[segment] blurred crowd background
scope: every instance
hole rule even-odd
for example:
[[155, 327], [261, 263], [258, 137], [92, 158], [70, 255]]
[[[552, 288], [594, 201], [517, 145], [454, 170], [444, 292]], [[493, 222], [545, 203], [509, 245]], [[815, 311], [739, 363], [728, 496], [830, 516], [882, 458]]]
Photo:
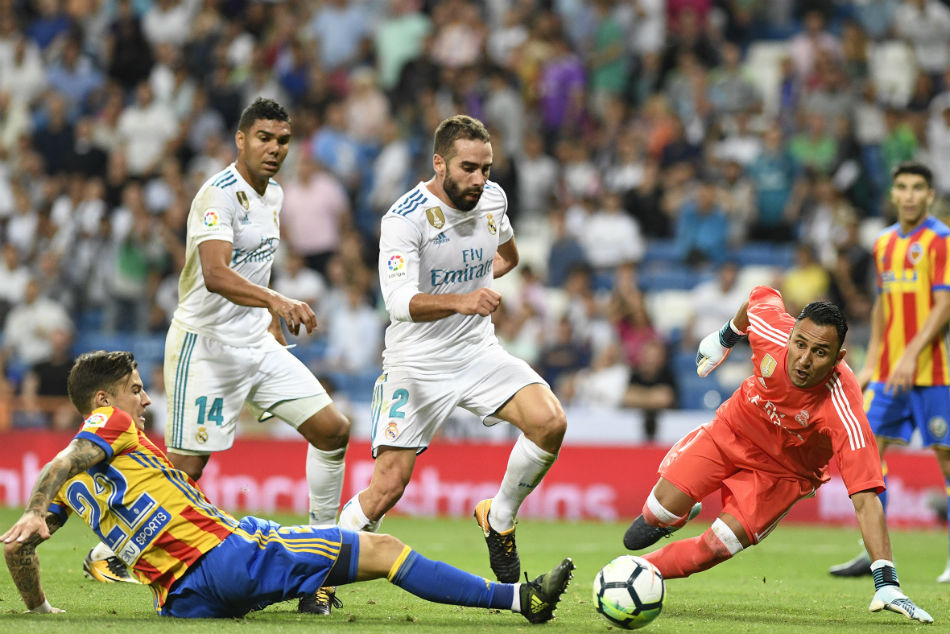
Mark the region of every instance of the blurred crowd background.
[[260, 1], [238, 0], [0, 0], [0, 427], [72, 427], [77, 420], [64, 396], [65, 376], [76, 353], [97, 348], [131, 348], [140, 362], [158, 428], [163, 418], [162, 346], [177, 296], [189, 202], [204, 180], [234, 160], [233, 131], [242, 108], [259, 94], [276, 99], [292, 112], [294, 142], [278, 179], [285, 190], [281, 246], [272, 285], [284, 294], [313, 303], [321, 330], [295, 339], [295, 352], [343, 398], [368, 402], [379, 365], [386, 314], [378, 293], [376, 270], [379, 218], [400, 194], [431, 175], [431, 133], [441, 119], [461, 111], [484, 120], [494, 137], [492, 179], [505, 187], [523, 264], [496, 284], [505, 296], [494, 322], [503, 345], [535, 366], [567, 404], [643, 409], [650, 439], [657, 411], [674, 408], [711, 409], [746, 375], [744, 351], [732, 355], [740, 366], [696, 383], [695, 343], [730, 317], [755, 282], [780, 287], [791, 312], [820, 297], [843, 305], [851, 324], [848, 343], [851, 365], [860, 368], [874, 283], [869, 247], [894, 216], [887, 197], [890, 169], [901, 160], [922, 159], [934, 169], [938, 199], [934, 212], [946, 220], [950, 190], [950, 7], [941, 0], [444, 0]]

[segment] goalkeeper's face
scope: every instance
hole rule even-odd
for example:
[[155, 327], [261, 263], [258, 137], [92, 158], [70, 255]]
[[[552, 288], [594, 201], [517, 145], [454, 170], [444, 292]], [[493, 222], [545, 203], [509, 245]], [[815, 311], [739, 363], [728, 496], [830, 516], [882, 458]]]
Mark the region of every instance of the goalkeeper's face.
[[846, 351], [841, 347], [835, 325], [818, 325], [809, 319], [805, 318], [798, 321], [790, 334], [788, 348], [786, 368], [792, 384], [801, 389], [811, 388], [825, 381], [836, 365], [844, 356]]

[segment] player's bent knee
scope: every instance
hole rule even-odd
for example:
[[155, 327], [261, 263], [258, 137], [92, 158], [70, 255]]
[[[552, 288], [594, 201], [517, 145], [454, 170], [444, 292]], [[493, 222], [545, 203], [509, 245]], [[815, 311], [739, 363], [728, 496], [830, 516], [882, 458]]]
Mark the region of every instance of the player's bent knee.
[[298, 427], [298, 432], [306, 438], [309, 443], [318, 449], [329, 451], [345, 448], [348, 443], [351, 427], [350, 421], [331, 405], [312, 416]]
[[380, 534], [365, 532], [359, 532], [360, 552], [358, 566], [358, 579], [368, 579], [386, 577], [401, 557], [406, 546], [400, 539], [388, 534]]
[[748, 542], [748, 538], [743, 534], [738, 536], [733, 528], [720, 518], [717, 518], [708, 530], [703, 534], [703, 538], [707, 543], [719, 561], [723, 561], [731, 557], [744, 549], [743, 541]]
[[549, 451], [556, 451], [560, 446], [566, 433], [567, 423], [566, 415], [560, 408], [556, 408], [556, 410], [550, 413], [538, 426], [538, 436], [542, 442], [535, 443]]
[[203, 469], [211, 456], [207, 455], [191, 455], [181, 454], [170, 451], [167, 456], [174, 467], [186, 473], [193, 481], [198, 481], [203, 473]]

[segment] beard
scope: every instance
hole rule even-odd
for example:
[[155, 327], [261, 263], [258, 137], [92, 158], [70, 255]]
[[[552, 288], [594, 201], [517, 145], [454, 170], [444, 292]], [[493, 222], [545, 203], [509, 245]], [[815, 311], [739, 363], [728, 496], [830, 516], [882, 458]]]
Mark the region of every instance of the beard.
[[[480, 199], [481, 191], [479, 188], [472, 188], [464, 190], [446, 173], [443, 182], [443, 189], [455, 208], [462, 211], [469, 211], [475, 207]], [[465, 197], [471, 193], [478, 193], [474, 200]]]

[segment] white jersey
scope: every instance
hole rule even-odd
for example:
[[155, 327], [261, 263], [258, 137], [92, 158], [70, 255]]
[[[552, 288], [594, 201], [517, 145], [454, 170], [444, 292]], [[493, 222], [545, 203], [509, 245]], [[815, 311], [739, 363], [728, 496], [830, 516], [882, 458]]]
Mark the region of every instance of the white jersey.
[[445, 370], [469, 361], [482, 350], [496, 342], [493, 325], [489, 316], [455, 314], [430, 322], [411, 322], [407, 305], [414, 294], [465, 294], [493, 284], [493, 259], [499, 245], [512, 239], [513, 233], [507, 214], [507, 198], [500, 186], [488, 180], [476, 206], [471, 211], [461, 211], [448, 206], [431, 193], [422, 182], [395, 202], [382, 219], [378, 268], [382, 294], [392, 320], [385, 333], [384, 368], [413, 368], [428, 372]]
[[179, 304], [173, 315], [173, 323], [184, 330], [212, 338], [232, 346], [255, 346], [261, 344], [271, 322], [271, 316], [267, 308], [242, 306], [206, 289], [197, 246], [208, 240], [222, 240], [232, 244], [231, 269], [254, 284], [268, 287], [274, 257], [279, 241], [279, 214], [283, 199], [283, 191], [279, 184], [271, 178], [263, 196], [259, 195], [240, 174], [233, 163], [224, 170], [207, 180], [195, 196], [187, 220], [186, 261], [179, 280]]

